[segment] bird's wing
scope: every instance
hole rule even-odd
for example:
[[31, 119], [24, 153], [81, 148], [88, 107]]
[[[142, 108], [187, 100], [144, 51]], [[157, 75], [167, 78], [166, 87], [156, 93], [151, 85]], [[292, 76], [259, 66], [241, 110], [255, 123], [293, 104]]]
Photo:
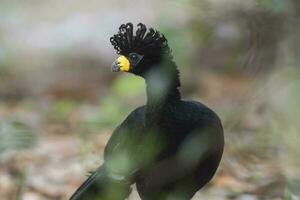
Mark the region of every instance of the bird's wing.
[[[128, 174], [134, 173], [137, 169], [131, 169], [131, 171], [127, 173], [122, 173], [122, 168], [118, 168], [119, 166], [123, 166], [122, 161], [126, 158], [121, 156], [126, 156], [125, 152], [133, 152], [127, 147], [133, 145], [135, 136], [139, 134], [143, 130], [144, 111], [144, 107], [140, 107], [135, 110], [124, 120], [122, 124], [117, 127], [114, 131], [105, 148], [104, 153], [105, 161], [103, 165], [99, 167], [96, 171], [92, 172], [85, 182], [77, 189], [70, 199], [71, 200], [76, 200], [111, 199], [112, 197], [108, 198], [102, 197], [105, 192], [107, 186], [112, 183], [116, 186], [114, 188], [116, 191], [119, 187], [119, 193], [125, 196], [131, 192], [129, 190], [131, 182], [127, 182], [128, 178]], [[131, 158], [127, 158], [130, 163]]]
[[145, 131], [144, 122], [144, 106], [143, 106], [136, 109], [131, 113], [128, 116], [115, 130], [112, 135], [107, 144], [104, 151], [104, 157], [105, 165], [110, 173], [114, 178], [125, 180], [130, 178], [138, 170], [138, 166], [137, 161], [139, 158], [137, 149], [140, 144], [139, 140]]

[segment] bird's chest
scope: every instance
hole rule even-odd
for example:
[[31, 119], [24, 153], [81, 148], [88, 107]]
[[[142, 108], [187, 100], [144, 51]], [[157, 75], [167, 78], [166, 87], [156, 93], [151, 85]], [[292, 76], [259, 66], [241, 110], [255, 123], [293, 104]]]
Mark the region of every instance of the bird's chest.
[[159, 141], [163, 141], [164, 145], [170, 149], [169, 146], [174, 146], [174, 147], [179, 145], [193, 129], [193, 125], [192, 123], [188, 123], [185, 119], [180, 116], [176, 116], [176, 114], [170, 112], [163, 115], [156, 118], [157, 119], [152, 119], [148, 121], [146, 118], [145, 131], [151, 130], [151, 134], [161, 139]]
[[165, 134], [170, 136], [179, 134], [182, 135], [186, 134], [191, 130], [192, 130], [195, 124], [191, 118], [190, 113], [185, 112], [180, 109], [180, 107], [172, 106], [172, 109], [166, 109], [162, 111], [157, 111], [149, 113], [145, 112], [145, 128], [148, 129], [152, 129], [159, 130], [160, 134]]
[[165, 106], [163, 111], [145, 112], [144, 119], [145, 124], [144, 125], [144, 130], [141, 134], [143, 138], [146, 137], [148, 141], [149, 134], [151, 137], [149, 138], [156, 138], [152, 141], [157, 141], [157, 143], [160, 148], [160, 154], [156, 157], [158, 160], [163, 159], [171, 155], [176, 154], [183, 143], [190, 133], [192, 133], [195, 127], [195, 123], [193, 117], [191, 113], [186, 111], [182, 105], [172, 105], [170, 106]]

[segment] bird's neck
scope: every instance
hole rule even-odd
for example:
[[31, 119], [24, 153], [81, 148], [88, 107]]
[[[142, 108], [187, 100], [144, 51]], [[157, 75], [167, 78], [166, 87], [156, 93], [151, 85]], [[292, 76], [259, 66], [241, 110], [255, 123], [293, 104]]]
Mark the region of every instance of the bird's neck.
[[179, 73], [176, 65], [173, 61], [169, 61], [171, 62], [166, 63], [162, 66], [158, 66], [149, 72], [145, 78], [146, 82], [147, 101], [146, 108], [146, 120], [150, 123], [155, 123], [159, 121], [164, 111], [168, 108], [168, 104], [180, 101], [181, 97], [178, 87], [180, 86]]

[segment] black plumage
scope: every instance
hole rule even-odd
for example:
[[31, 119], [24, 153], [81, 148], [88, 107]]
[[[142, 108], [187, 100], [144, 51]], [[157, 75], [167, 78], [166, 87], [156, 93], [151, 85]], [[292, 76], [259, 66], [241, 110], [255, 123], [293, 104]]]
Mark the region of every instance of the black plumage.
[[180, 85], [179, 74], [166, 38], [158, 31], [153, 29], [148, 30], [144, 24], [139, 24], [135, 34], [131, 23], [120, 25], [119, 32], [110, 39], [113, 46], [121, 56], [112, 66], [113, 71], [125, 71], [143, 77], [146, 83], [147, 101], [145, 105], [134, 110], [114, 131], [105, 148], [103, 165], [93, 172], [90, 176], [72, 196], [70, 200], [91, 200], [95, 199], [104, 200], [116, 200], [125, 199], [131, 192], [130, 186], [135, 183], [141, 199], [146, 200], [161, 200], [173, 197], [182, 200], [191, 199], [196, 192], [211, 180], [217, 169], [222, 156], [224, 143], [222, 126], [219, 118], [212, 110], [199, 102], [182, 100], [178, 89]]

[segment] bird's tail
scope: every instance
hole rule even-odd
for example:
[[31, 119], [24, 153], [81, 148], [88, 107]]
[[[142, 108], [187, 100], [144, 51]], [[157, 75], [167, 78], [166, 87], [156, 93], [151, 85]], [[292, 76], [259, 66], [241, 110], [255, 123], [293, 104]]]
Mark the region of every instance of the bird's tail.
[[115, 180], [108, 176], [103, 166], [100, 166], [96, 171], [92, 172], [90, 176], [87, 179], [74, 193], [70, 198], [69, 200], [118, 200], [125, 199], [130, 193], [130, 185], [128, 184], [122, 183]]

